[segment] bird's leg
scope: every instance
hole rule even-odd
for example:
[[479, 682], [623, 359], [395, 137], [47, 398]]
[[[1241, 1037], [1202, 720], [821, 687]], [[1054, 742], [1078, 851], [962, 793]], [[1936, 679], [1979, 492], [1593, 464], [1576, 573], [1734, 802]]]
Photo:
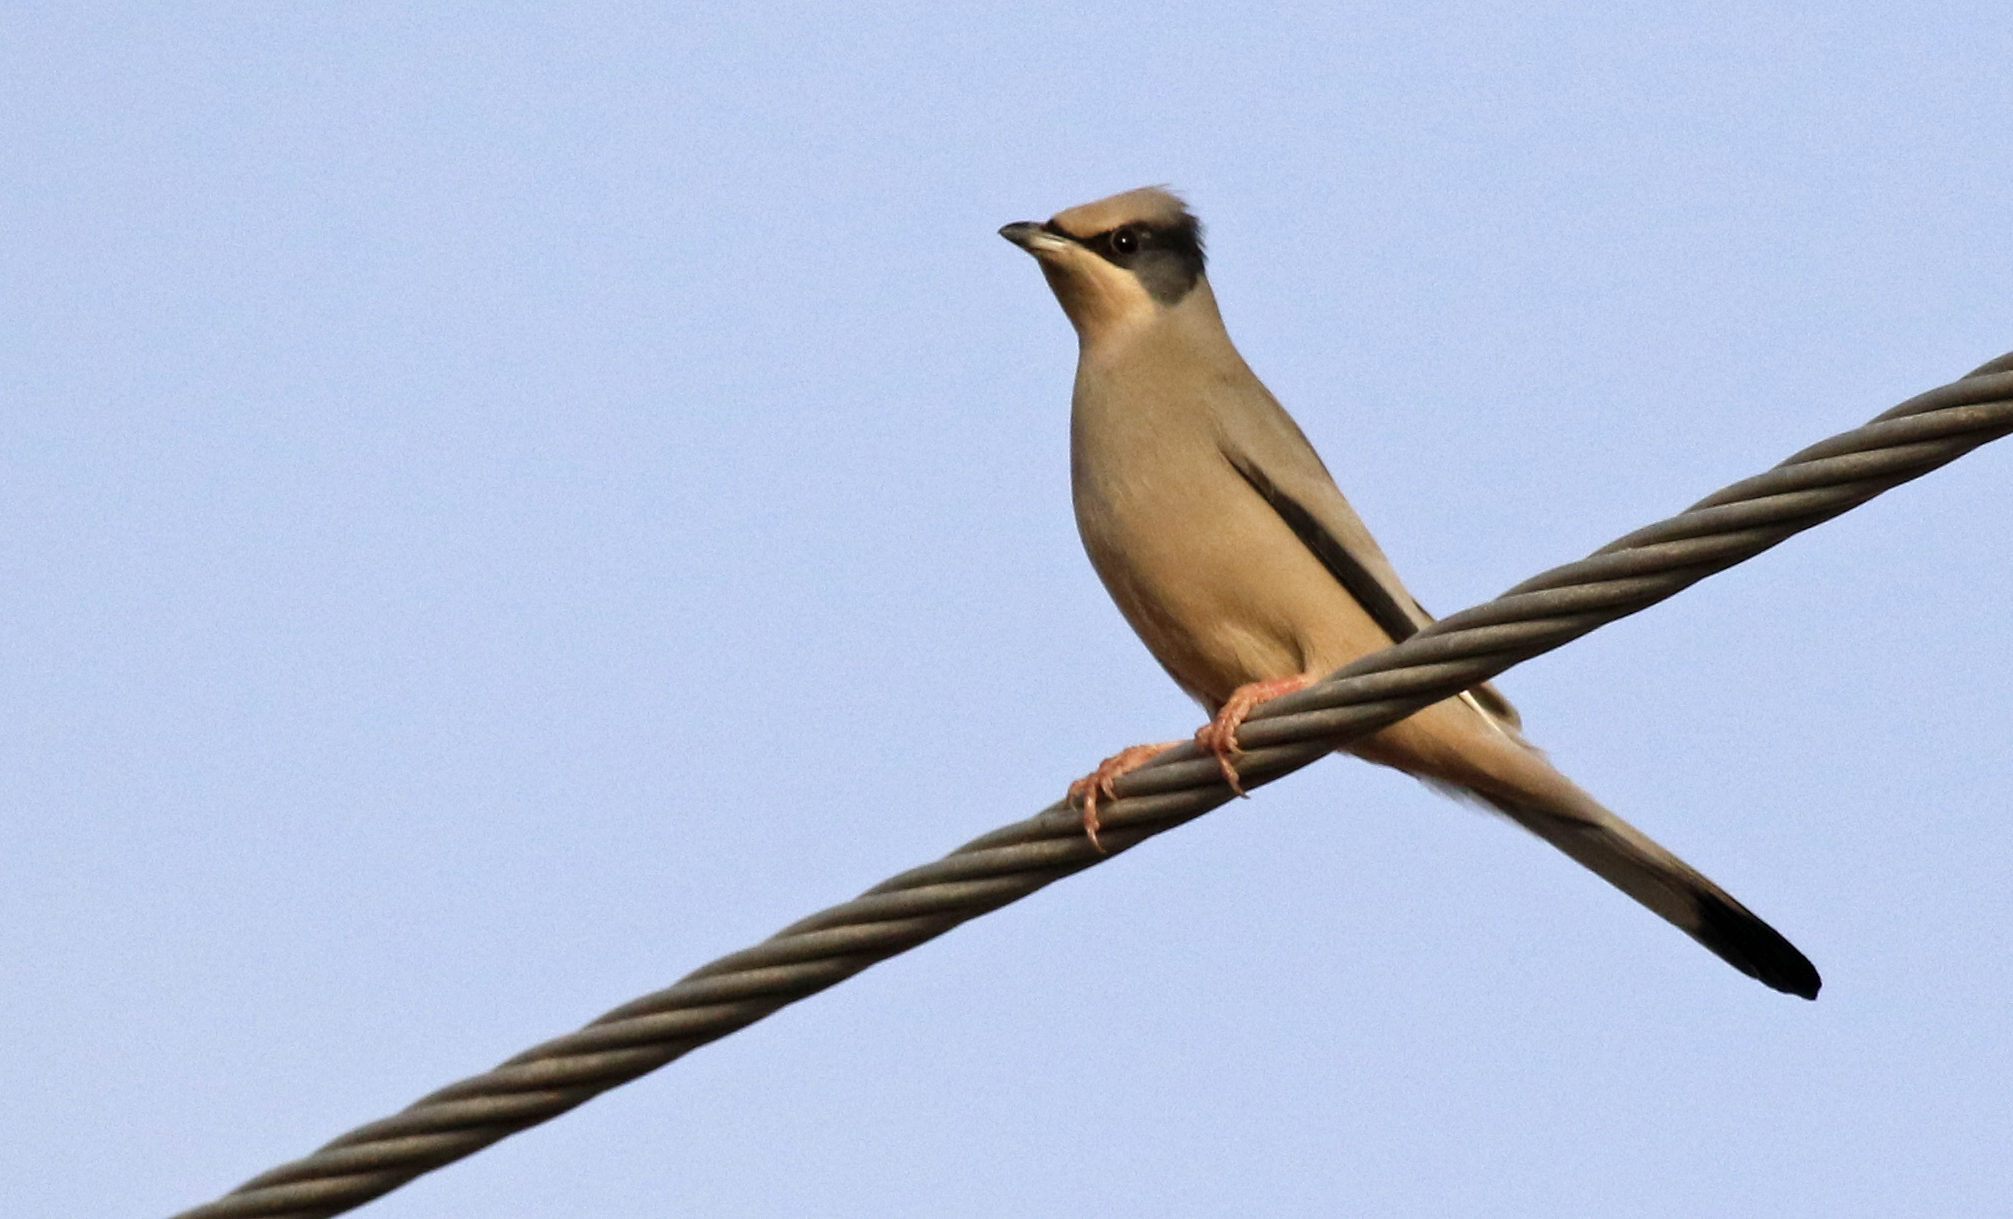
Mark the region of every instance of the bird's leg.
[[1245, 796], [1234, 760], [1243, 754], [1236, 741], [1239, 728], [1253, 709], [1262, 703], [1307, 688], [1317, 679], [1312, 675], [1299, 675], [1251, 683], [1238, 687], [1220, 708], [1210, 723], [1197, 730], [1195, 740], [1213, 753], [1228, 784], [1239, 797]]
[[1082, 808], [1084, 829], [1092, 845], [1101, 853], [1106, 853], [1098, 837], [1100, 825], [1098, 806], [1100, 798], [1116, 799], [1114, 785], [1117, 779], [1141, 766], [1154, 757], [1181, 742], [1146, 744], [1133, 746], [1105, 759], [1093, 773], [1073, 782], [1068, 790], [1067, 803]]

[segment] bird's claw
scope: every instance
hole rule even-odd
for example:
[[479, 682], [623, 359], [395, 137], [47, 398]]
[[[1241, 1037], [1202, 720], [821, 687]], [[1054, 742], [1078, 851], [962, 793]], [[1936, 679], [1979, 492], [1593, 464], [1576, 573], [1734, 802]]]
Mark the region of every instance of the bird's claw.
[[1068, 789], [1067, 803], [1082, 809], [1085, 833], [1092, 845], [1102, 854], [1108, 853], [1099, 839], [1100, 820], [1097, 808], [1101, 799], [1117, 799], [1114, 784], [1122, 776], [1136, 769], [1173, 745], [1165, 743], [1132, 746], [1103, 760], [1093, 773], [1073, 782]]
[[1238, 731], [1251, 712], [1261, 703], [1304, 689], [1313, 683], [1313, 677], [1304, 674], [1251, 683], [1238, 687], [1224, 703], [1210, 722], [1196, 731], [1196, 742], [1215, 756], [1226, 783], [1239, 798], [1246, 797], [1236, 765], [1243, 752], [1237, 744]]

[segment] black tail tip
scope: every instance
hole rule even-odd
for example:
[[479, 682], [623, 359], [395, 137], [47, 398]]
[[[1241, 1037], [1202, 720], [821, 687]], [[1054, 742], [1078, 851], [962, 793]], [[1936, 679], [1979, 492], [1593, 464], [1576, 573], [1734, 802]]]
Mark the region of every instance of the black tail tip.
[[1823, 983], [1815, 966], [1789, 941], [1749, 911], [1709, 894], [1699, 894], [1697, 904], [1702, 923], [1695, 936], [1724, 960], [1773, 989], [1814, 1001]]

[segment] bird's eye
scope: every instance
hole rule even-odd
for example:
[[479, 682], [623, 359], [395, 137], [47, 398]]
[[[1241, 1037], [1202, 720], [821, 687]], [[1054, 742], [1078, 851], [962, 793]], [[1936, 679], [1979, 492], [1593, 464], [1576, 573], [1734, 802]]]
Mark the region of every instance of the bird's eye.
[[1129, 255], [1137, 252], [1140, 247], [1140, 238], [1136, 230], [1128, 226], [1114, 231], [1110, 238], [1110, 247], [1116, 254]]

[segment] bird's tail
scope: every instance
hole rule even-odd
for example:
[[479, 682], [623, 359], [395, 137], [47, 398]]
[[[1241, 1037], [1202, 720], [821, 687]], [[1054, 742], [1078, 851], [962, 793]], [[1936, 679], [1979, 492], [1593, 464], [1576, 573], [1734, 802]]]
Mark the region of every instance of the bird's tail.
[[1503, 813], [1682, 930], [1736, 968], [1775, 989], [1811, 1000], [1822, 982], [1811, 962], [1781, 935], [1719, 887], [1643, 833], [1605, 808], [1561, 773], [1509, 723], [1465, 699], [1449, 699], [1348, 747], [1366, 760], [1400, 769], [1453, 794], [1475, 798]]
[[1822, 983], [1817, 969], [1793, 944], [1709, 879], [1553, 771], [1563, 789], [1546, 792], [1543, 800], [1482, 795], [1482, 799], [1682, 930], [1737, 969], [1779, 991], [1814, 1000]]

